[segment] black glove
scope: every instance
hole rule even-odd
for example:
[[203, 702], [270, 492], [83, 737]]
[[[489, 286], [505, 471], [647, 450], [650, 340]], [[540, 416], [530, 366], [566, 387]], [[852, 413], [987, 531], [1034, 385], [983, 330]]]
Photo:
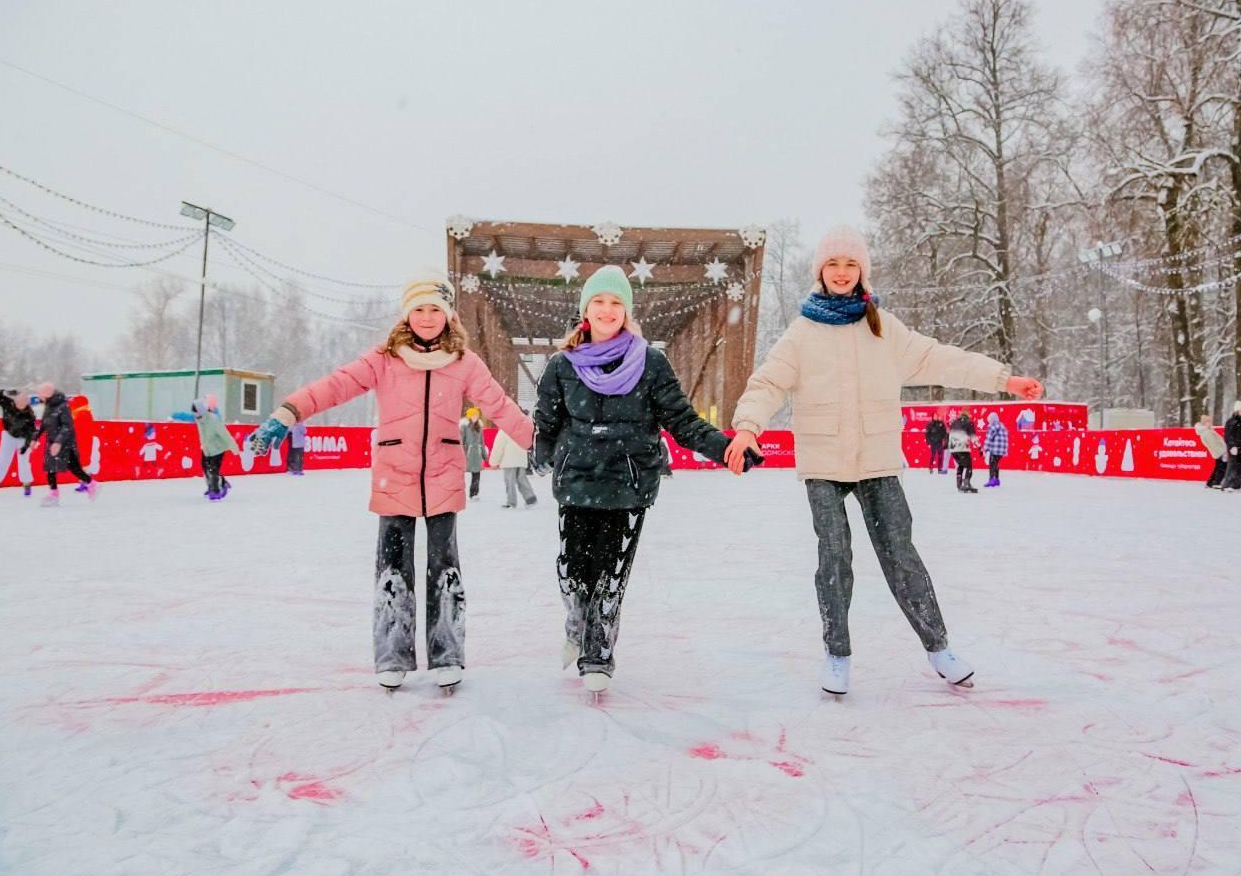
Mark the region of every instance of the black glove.
[[744, 449], [744, 464], [743, 471], [747, 472], [752, 468], [761, 465], [765, 462], [765, 458], [750, 448]]

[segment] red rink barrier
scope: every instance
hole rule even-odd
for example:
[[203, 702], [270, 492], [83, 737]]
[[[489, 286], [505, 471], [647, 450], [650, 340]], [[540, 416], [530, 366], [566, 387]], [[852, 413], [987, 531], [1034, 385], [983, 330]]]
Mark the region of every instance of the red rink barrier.
[[[1023, 431], [1010, 428], [1010, 452], [1001, 469], [1075, 474], [1205, 481], [1214, 463], [1192, 429]], [[202, 476], [201, 460], [196, 427], [190, 423], [168, 422], [92, 421], [74, 413], [83, 466], [102, 481], [169, 478]], [[370, 467], [372, 427], [309, 426], [303, 464], [307, 470]], [[287, 442], [263, 456], [226, 454], [222, 470], [225, 475], [278, 473], [286, 470]], [[794, 435], [788, 431], [769, 431], [759, 438], [766, 468], [794, 468]], [[913, 468], [926, 468], [930, 455], [921, 430], [908, 429], [901, 434], [906, 463]], [[723, 467], [679, 445], [665, 432], [674, 469], [718, 469]], [[41, 439], [31, 458], [36, 484], [46, 484], [41, 462], [45, 441]], [[255, 426], [230, 424], [229, 430], [241, 446]], [[0, 481], [0, 488], [19, 485], [16, 461]], [[979, 449], [974, 452], [975, 468], [984, 469], [986, 464]], [[489, 452], [496, 430], [485, 429], [484, 439]], [[1012, 404], [1014, 419], [1025, 406]], [[981, 405], [969, 404], [972, 411], [986, 413]], [[61, 475], [62, 484], [74, 481], [71, 475]], [[980, 436], [985, 433], [985, 422], [979, 424]]]

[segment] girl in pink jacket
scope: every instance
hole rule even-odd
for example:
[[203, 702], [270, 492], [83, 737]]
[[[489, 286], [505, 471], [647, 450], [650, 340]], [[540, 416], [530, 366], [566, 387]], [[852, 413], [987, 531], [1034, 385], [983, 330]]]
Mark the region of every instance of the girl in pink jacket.
[[1010, 367], [983, 355], [942, 344], [908, 329], [893, 314], [880, 310], [870, 287], [870, 258], [862, 234], [845, 225], [829, 231], [818, 246], [812, 269], [817, 288], [749, 382], [735, 409], [733, 425], [737, 432], [725, 455], [732, 471], [740, 471], [746, 448], [757, 450], [756, 437], [791, 394], [797, 473], [805, 483], [818, 542], [819, 565], [815, 580], [827, 654], [821, 685], [828, 693], [843, 694], [848, 690], [851, 648], [847, 619], [853, 584], [851, 534], [844, 503], [850, 493], [857, 498], [873, 546], [890, 589], [924, 647], [934, 671], [951, 683], [971, 687], [972, 668], [948, 647], [947, 632], [929, 575], [911, 540], [912, 517], [898, 476], [902, 472], [900, 387], [907, 385], [943, 385], [992, 392], [1006, 391], [1031, 400], [1042, 395], [1042, 385], [1032, 378], [1012, 376]]
[[414, 541], [416, 519], [424, 518], [427, 533], [426, 640], [429, 668], [437, 670], [437, 684], [448, 689], [460, 682], [463, 672], [465, 603], [456, 543], [456, 514], [466, 506], [465, 483], [466, 462], [457, 422], [468, 398], [525, 449], [533, 442], [533, 424], [497, 383], [480, 357], [466, 348], [468, 339], [453, 308], [455, 290], [447, 280], [427, 279], [411, 283], [403, 293], [402, 317], [383, 345], [333, 373], [294, 392], [249, 439], [256, 454], [262, 454], [294, 424], [372, 390], [376, 393], [379, 415], [373, 450], [370, 510], [380, 515], [374, 618], [375, 664], [379, 683], [390, 690], [401, 686], [406, 672], [417, 669], [415, 650]]

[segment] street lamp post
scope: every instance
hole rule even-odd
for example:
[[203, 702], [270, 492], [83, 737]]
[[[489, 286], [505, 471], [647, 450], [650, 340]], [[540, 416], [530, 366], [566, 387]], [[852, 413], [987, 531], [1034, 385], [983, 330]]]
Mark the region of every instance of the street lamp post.
[[234, 220], [210, 209], [201, 207], [182, 200], [180, 214], [191, 218], [204, 220], [204, 245], [202, 267], [200, 282], [200, 303], [198, 320], [197, 347], [195, 371], [194, 397], [197, 398], [200, 384], [201, 360], [207, 269], [208, 246], [211, 226], [215, 226], [225, 231], [230, 231], [235, 225]]
[[1099, 306], [1090, 310], [1087, 314], [1088, 320], [1099, 325], [1100, 366], [1103, 388], [1101, 403], [1104, 408], [1112, 407], [1112, 395], [1110, 385], [1106, 293], [1103, 278], [1103, 264], [1105, 260], [1121, 255], [1123, 248], [1120, 242], [1103, 243], [1098, 241], [1095, 247], [1079, 251], [1079, 262], [1093, 266], [1096, 283], [1096, 290]]

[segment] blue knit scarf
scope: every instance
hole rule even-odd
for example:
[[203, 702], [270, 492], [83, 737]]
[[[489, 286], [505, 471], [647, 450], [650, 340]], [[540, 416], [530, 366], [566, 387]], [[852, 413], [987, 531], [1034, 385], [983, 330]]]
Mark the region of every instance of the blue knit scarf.
[[850, 295], [827, 294], [816, 292], [810, 295], [803, 303], [800, 314], [816, 322], [832, 325], [846, 325], [858, 322], [865, 316], [867, 302], [873, 303], [878, 307], [879, 300], [877, 296], [869, 295], [858, 288]]

